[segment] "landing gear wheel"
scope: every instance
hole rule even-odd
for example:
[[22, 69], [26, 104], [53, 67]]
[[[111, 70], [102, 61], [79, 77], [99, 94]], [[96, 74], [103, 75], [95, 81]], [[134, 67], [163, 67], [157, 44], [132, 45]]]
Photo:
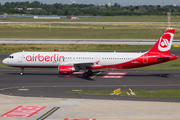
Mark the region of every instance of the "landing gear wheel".
[[90, 70], [87, 71], [87, 72], [89, 76], [92, 75], [92, 71]]
[[89, 76], [87, 72], [86, 71], [83, 75], [84, 77], [88, 77]]
[[22, 66], [20, 75], [22, 76], [24, 73], [23, 72], [24, 68]]

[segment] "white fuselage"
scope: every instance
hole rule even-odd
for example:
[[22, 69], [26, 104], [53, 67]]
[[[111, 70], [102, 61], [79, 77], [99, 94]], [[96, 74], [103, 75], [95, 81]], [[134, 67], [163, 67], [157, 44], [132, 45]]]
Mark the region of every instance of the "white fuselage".
[[69, 65], [81, 63], [95, 63], [94, 66], [101, 66], [110, 65], [119, 64], [134, 60], [135, 59], [143, 55], [145, 53], [137, 53], [119, 52], [19, 52], [9, 55], [12, 56], [14, 57], [12, 58], [5, 58], [7, 59], [3, 60], [3, 63], [9, 66], [19, 67], [23, 66], [24, 67], [42, 67], [46, 68], [51, 67], [57, 67], [60, 65]]

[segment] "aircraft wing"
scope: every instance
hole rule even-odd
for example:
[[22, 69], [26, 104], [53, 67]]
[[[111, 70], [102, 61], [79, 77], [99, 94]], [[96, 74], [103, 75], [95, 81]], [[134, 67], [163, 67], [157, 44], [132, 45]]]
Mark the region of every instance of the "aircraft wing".
[[83, 68], [81, 67], [88, 67], [94, 65], [94, 63], [92, 62], [64, 62], [59, 65], [62, 65], [71, 66]]

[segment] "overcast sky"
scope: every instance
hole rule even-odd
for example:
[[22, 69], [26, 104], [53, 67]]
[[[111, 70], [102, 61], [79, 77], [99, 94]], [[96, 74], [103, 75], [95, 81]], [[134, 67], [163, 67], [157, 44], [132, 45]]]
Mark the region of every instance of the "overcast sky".
[[[180, 0], [76, 0], [76, 3], [80, 4], [84, 3], [82, 4], [96, 4], [94, 5], [100, 4], [98, 5], [104, 4], [102, 5], [109, 3], [107, 2], [111, 2], [113, 5], [115, 2], [120, 4], [124, 6], [131, 5], [172, 5], [177, 4], [175, 5], [180, 5]], [[60, 3], [67, 4], [71, 3], [71, 0], [36, 0], [39, 1], [43, 3], [49, 4]], [[6, 2], [23, 2], [27, 1], [32, 2], [35, 0], [0, 0], [1, 4], [4, 4]]]

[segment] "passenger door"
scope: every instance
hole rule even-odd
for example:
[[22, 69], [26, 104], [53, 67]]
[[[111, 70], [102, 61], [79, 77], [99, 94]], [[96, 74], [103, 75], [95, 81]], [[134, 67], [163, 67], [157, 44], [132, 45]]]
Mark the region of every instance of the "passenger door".
[[23, 54], [21, 53], [19, 53], [18, 58], [18, 62], [23, 62]]

